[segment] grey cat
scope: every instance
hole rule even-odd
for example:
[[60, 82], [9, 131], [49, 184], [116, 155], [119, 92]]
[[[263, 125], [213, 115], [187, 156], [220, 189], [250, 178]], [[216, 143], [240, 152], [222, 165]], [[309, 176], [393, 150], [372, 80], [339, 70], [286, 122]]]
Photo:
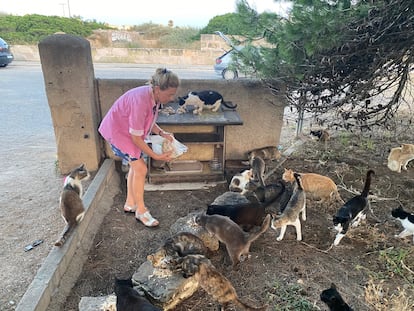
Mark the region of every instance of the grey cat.
[[69, 175], [65, 179], [63, 190], [60, 197], [60, 204], [61, 214], [66, 224], [64, 229], [59, 238], [55, 243], [55, 246], [61, 247], [65, 242], [70, 233], [83, 218], [85, 210], [82, 200], [83, 192], [82, 182], [88, 179], [90, 175], [86, 168], [84, 164], [83, 164], [71, 171]]
[[272, 215], [273, 217], [271, 224], [271, 228], [275, 230], [278, 228], [281, 228], [279, 236], [277, 237], [277, 241], [281, 241], [283, 239], [287, 226], [291, 225], [295, 226], [298, 241], [302, 240], [301, 223], [299, 217], [302, 212], [302, 220], [306, 221], [306, 196], [305, 192], [302, 187], [301, 178], [300, 174], [294, 172], [294, 177], [296, 181], [297, 186], [288, 202], [286, 207], [281, 215], [278, 219], [276, 215]]
[[264, 183], [265, 176], [266, 164], [262, 157], [258, 156], [254, 156], [254, 157], [250, 159], [250, 164], [253, 171], [253, 178], [254, 180], [259, 181], [260, 185], [264, 187], [265, 185], [265, 181]]

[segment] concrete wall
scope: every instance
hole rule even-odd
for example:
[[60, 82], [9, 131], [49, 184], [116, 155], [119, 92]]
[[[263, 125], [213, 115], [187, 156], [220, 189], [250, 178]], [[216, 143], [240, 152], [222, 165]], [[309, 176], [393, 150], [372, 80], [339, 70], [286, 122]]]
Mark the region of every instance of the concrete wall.
[[[105, 151], [105, 145], [97, 130], [102, 118], [117, 98], [129, 89], [145, 84], [147, 80], [113, 79], [95, 79], [94, 74], [89, 43], [84, 39], [68, 35], [61, 34], [48, 37], [39, 44], [43, 72], [45, 79], [46, 91], [54, 125], [58, 152], [58, 162], [61, 173], [65, 173], [80, 163], [86, 163], [87, 167], [92, 171], [97, 169], [101, 160], [101, 156], [105, 154], [109, 157], [113, 154]], [[277, 94], [272, 94], [267, 87], [257, 80], [240, 79], [231, 81], [221, 80], [183, 80], [176, 95], [181, 96], [192, 90], [213, 89], [219, 91], [227, 101], [239, 104], [237, 110], [244, 124], [240, 126], [226, 126], [226, 159], [245, 159], [245, 154], [248, 150], [269, 145], [278, 145], [283, 122], [283, 111], [285, 104], [283, 100], [283, 93]], [[279, 90], [284, 91], [282, 85]]]
[[[153, 47], [151, 42], [139, 41], [141, 48], [134, 48], [118, 47], [111, 43], [119, 41], [120, 37], [129, 43], [133, 43], [135, 39], [133, 35], [129, 32], [116, 32], [102, 31], [99, 35], [94, 35], [93, 38], [89, 38], [93, 62], [112, 63], [123, 63], [121, 62], [144, 64], [163, 64], [186, 65], [208, 65], [213, 66], [215, 60], [218, 56], [222, 55], [225, 50], [231, 49], [220, 36], [213, 34], [209, 35], [205, 34], [201, 36], [200, 44], [199, 48], [191, 49], [174, 49]], [[33, 45], [13, 45], [11, 48], [16, 60], [23, 61], [39, 61], [40, 59], [38, 47]], [[97, 36], [101, 39], [94, 38]]]
[[[225, 99], [238, 105], [237, 110], [243, 122], [243, 126], [226, 126], [226, 159], [245, 159], [245, 154], [248, 150], [270, 145], [277, 145], [279, 142], [281, 130], [283, 122], [283, 109], [284, 107], [282, 95], [272, 95], [267, 87], [257, 80], [248, 80], [241, 79], [228, 81], [224, 80], [181, 80], [181, 84], [177, 92], [177, 96], [182, 96], [192, 90], [212, 89], [221, 93]], [[129, 89], [145, 84], [147, 80], [132, 80], [98, 79], [99, 101], [103, 117], [117, 98]]]

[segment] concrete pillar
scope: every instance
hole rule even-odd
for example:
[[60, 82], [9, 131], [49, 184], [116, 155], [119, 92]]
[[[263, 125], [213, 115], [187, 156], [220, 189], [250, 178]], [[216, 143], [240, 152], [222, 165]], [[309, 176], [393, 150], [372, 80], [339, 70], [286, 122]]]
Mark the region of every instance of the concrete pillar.
[[86, 39], [72, 35], [62, 34], [57, 34], [47, 37], [39, 43], [39, 52], [45, 84], [46, 92], [54, 126], [58, 156], [58, 165], [61, 173], [65, 174], [81, 163], [85, 163], [89, 170], [94, 171], [98, 169], [101, 158], [99, 135], [97, 131], [97, 123], [100, 119], [96, 96], [94, 72], [90, 44]]

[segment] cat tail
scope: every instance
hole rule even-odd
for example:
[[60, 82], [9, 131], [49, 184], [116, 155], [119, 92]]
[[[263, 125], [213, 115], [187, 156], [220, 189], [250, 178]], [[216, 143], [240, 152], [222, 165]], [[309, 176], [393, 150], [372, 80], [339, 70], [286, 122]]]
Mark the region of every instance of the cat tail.
[[56, 241], [54, 245], [60, 247], [66, 242], [67, 238], [72, 230], [73, 230], [73, 226], [71, 226], [68, 224], [67, 223], [62, 233], [61, 234], [60, 238]]
[[261, 235], [266, 231], [267, 231], [270, 225], [271, 219], [271, 214], [267, 214], [267, 215], [264, 220], [262, 224], [261, 229], [257, 232], [249, 236], [248, 241], [248, 243], [251, 243], [257, 239]]
[[234, 302], [240, 309], [247, 311], [258, 310], [262, 310], [264, 311], [268, 309], [268, 305], [266, 305], [259, 307], [254, 307], [247, 304], [243, 302], [238, 298], [236, 298]]
[[389, 160], [387, 165], [390, 170], [393, 171], [398, 171], [400, 167], [400, 163], [397, 161], [393, 160]]
[[362, 197], [368, 197], [369, 192], [371, 183], [372, 175], [373, 175], [376, 173], [372, 170], [368, 170], [366, 176], [366, 178], [363, 190], [361, 194]]
[[230, 101], [224, 101], [223, 99], [222, 103], [224, 106], [230, 109], [234, 109], [237, 108], [237, 104], [234, 104]]

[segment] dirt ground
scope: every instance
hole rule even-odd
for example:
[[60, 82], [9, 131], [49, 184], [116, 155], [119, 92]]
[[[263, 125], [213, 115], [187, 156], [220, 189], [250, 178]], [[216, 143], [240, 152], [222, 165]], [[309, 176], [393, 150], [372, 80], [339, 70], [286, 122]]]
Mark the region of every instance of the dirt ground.
[[[251, 246], [251, 259], [242, 263], [238, 271], [231, 271], [225, 264], [226, 253], [223, 247], [210, 258], [215, 266], [233, 283], [241, 299], [252, 304], [268, 303], [272, 310], [328, 310], [319, 300], [320, 292], [334, 282], [345, 299], [356, 310], [413, 310], [414, 304], [406, 299], [414, 295], [414, 252], [412, 238], [398, 239], [393, 236], [402, 231], [401, 225], [391, 217], [390, 211], [400, 204], [410, 211], [414, 211], [412, 200], [414, 193], [414, 164], [409, 165], [408, 172], [396, 173], [385, 167], [389, 149], [403, 142], [412, 142], [412, 128], [404, 125], [403, 129], [356, 135], [331, 131], [332, 138], [326, 146], [308, 137], [303, 137], [303, 144], [269, 177], [268, 182], [280, 179], [284, 167], [303, 172], [314, 172], [329, 176], [337, 183], [342, 197], [346, 200], [362, 189], [364, 176], [369, 168], [376, 171], [371, 188], [371, 208], [368, 212], [366, 221], [357, 228], [353, 228], [337, 247], [330, 248], [335, 235], [332, 226], [332, 216], [337, 208], [318, 205], [309, 200], [307, 207], [308, 220], [302, 222], [303, 242], [296, 241], [293, 227], [289, 227], [284, 239], [276, 242], [277, 231], [270, 229]], [[161, 245], [170, 234], [169, 227], [180, 217], [196, 211], [204, 211], [209, 203], [228, 189], [225, 183], [207, 190], [146, 192], [146, 203], [161, 223], [158, 228], [150, 229], [136, 222], [132, 214], [126, 214], [122, 211], [125, 195], [125, 188], [116, 198], [114, 206], [107, 215], [97, 235], [82, 273], [62, 311], [77, 310], [81, 296], [100, 296], [112, 293], [114, 277], [130, 277], [146, 259], [147, 255]], [[15, 185], [16, 189], [25, 189], [25, 193], [17, 195], [7, 191], [3, 197], [11, 204], [9, 209], [1, 208], [0, 238], [2, 242], [0, 278], [5, 286], [0, 287], [0, 310], [14, 310], [63, 227], [58, 208], [58, 200], [63, 178], [55, 173], [54, 164], [46, 153], [33, 168], [25, 171]], [[217, 304], [200, 289], [195, 295], [178, 306], [175, 310], [216, 310]], [[294, 123], [290, 122], [282, 134], [281, 144], [286, 148], [291, 141]], [[18, 157], [7, 174], [25, 166], [25, 157]], [[45, 241], [31, 251], [25, 252], [23, 247], [37, 239]], [[44, 172], [35, 183], [31, 177], [40, 171]], [[268, 170], [275, 169], [269, 165]]]
[[[328, 310], [319, 298], [320, 292], [334, 282], [346, 301], [356, 310], [412, 310], [414, 302], [407, 300], [414, 295], [414, 251], [412, 238], [398, 239], [393, 236], [402, 231], [401, 224], [391, 217], [391, 210], [400, 204], [408, 210], [413, 211], [412, 199], [414, 195], [414, 166], [409, 167], [408, 172], [398, 173], [392, 172], [385, 166], [389, 148], [397, 143], [383, 132], [377, 135], [353, 135], [336, 132], [326, 146], [308, 137], [303, 137], [303, 145], [278, 168], [268, 165], [269, 170], [276, 169], [268, 179], [269, 183], [281, 178], [284, 166], [302, 172], [315, 172], [329, 176], [338, 184], [341, 196], [346, 200], [361, 191], [367, 170], [374, 169], [376, 173], [373, 179], [370, 198], [371, 207], [367, 212], [367, 219], [358, 228], [353, 228], [337, 247], [330, 248], [335, 236], [332, 226], [332, 216], [338, 208], [331, 206], [322, 206], [308, 200], [307, 211], [308, 219], [302, 222], [303, 241], [297, 242], [293, 227], [289, 227], [284, 239], [276, 242], [277, 231], [270, 229], [251, 246], [251, 259], [242, 263], [238, 271], [229, 269], [224, 246], [211, 256], [212, 262], [234, 285], [240, 297], [247, 302], [260, 305], [267, 302], [272, 310]], [[116, 203], [106, 217], [78, 281], [66, 303], [65, 311], [76, 310], [81, 297], [107, 295], [113, 292], [113, 281], [115, 277], [130, 277], [146, 259], [147, 255], [159, 247], [170, 234], [169, 228], [179, 218], [193, 212], [206, 210], [206, 205], [228, 189], [225, 183], [207, 190], [147, 192], [146, 203], [161, 223], [159, 228], [149, 229], [136, 222], [133, 216], [122, 211], [125, 193], [121, 193], [116, 199]], [[189, 310], [217, 310], [217, 304], [200, 289], [195, 295], [177, 307], [176, 311]], [[398, 137], [401, 142], [412, 138], [402, 131]]]

